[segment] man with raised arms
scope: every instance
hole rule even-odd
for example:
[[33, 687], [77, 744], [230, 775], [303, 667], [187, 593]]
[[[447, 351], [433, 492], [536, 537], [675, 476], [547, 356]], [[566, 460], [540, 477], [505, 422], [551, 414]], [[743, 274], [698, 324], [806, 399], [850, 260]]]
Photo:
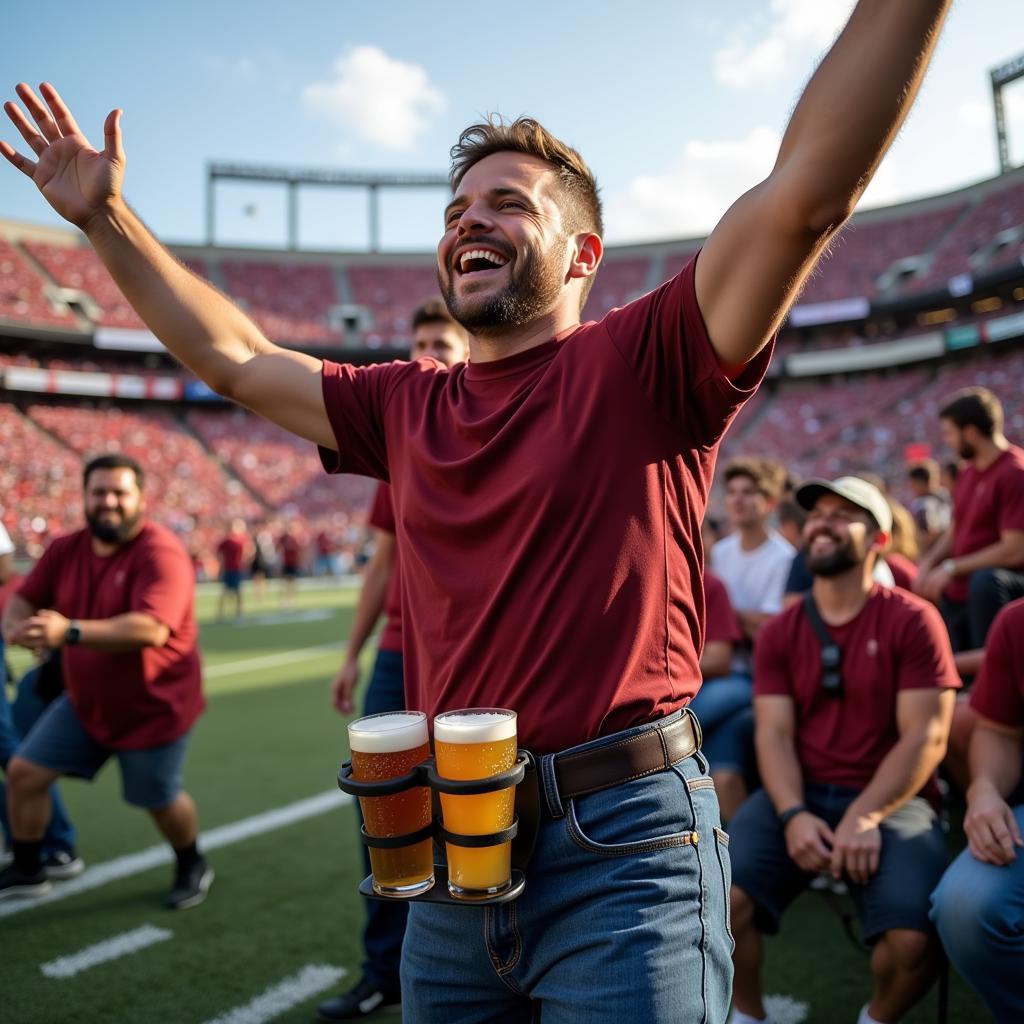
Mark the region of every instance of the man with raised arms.
[[727, 905], [728, 858], [715, 798], [685, 705], [698, 689], [704, 613], [700, 529], [720, 437], [766, 371], [773, 337], [813, 266], [859, 198], [910, 108], [938, 37], [950, 0], [861, 0], [796, 105], [772, 173], [730, 207], [695, 259], [664, 286], [593, 324], [578, 322], [604, 250], [596, 181], [579, 154], [527, 118], [471, 126], [453, 149], [452, 192], [438, 249], [438, 278], [452, 314], [472, 334], [470, 362], [450, 369], [425, 360], [360, 368], [324, 361], [271, 344], [244, 313], [165, 252], [120, 194], [125, 161], [118, 110], [107, 116], [103, 151], [92, 149], [53, 86], [17, 87], [23, 105], [5, 106], [33, 156], [0, 147], [64, 217], [81, 227], [131, 303], [168, 349], [218, 392], [320, 445], [328, 469], [373, 475], [392, 484], [403, 571], [403, 615], [414, 643], [405, 652], [407, 706], [427, 711], [499, 705], [518, 711], [519, 743], [540, 755], [545, 812], [524, 895], [514, 903], [482, 909], [413, 903], [402, 961], [403, 1013], [407, 1021], [531, 1020], [722, 1022], [732, 986]]

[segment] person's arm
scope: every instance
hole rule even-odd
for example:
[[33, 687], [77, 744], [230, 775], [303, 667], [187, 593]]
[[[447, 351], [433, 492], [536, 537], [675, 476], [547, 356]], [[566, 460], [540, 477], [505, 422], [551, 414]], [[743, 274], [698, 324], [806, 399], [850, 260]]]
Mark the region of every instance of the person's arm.
[[700, 668], [702, 677], [705, 682], [730, 674], [733, 655], [733, 645], [727, 641], [706, 641], [700, 659]]
[[964, 829], [971, 852], [978, 860], [998, 865], [1008, 864], [1016, 858], [1016, 849], [1024, 846], [1024, 842], [1013, 811], [1006, 801], [1020, 780], [1022, 755], [1024, 751], [1024, 729], [1013, 728], [979, 716], [972, 733], [969, 750], [969, 761], [972, 781], [967, 791], [967, 810], [964, 820]]
[[8, 552], [4, 554], [0, 555], [0, 586], [2, 586], [10, 580], [13, 574], [13, 553]]
[[756, 639], [762, 627], [770, 620], [774, 618], [777, 613], [771, 612], [747, 611], [737, 610], [736, 615], [746, 637], [752, 642]]
[[[795, 749], [796, 712], [793, 698], [786, 696], [766, 695], [755, 697], [755, 742], [758, 765], [763, 784], [777, 813], [781, 815], [803, 806], [804, 796], [803, 777]], [[806, 872], [819, 872], [828, 866], [833, 835], [826, 822], [804, 808], [791, 816], [783, 828], [789, 856]]]
[[770, 176], [739, 199], [726, 213], [704, 245], [696, 265], [696, 294], [716, 353], [725, 367], [741, 367], [760, 351], [778, 329], [813, 266], [831, 238], [850, 215], [911, 108], [952, 0], [860, 0], [841, 34], [814, 73], [792, 115]]
[[901, 691], [897, 696], [896, 717], [900, 738], [881, 762], [867, 786], [849, 806], [836, 830], [832, 859], [832, 872], [838, 879], [845, 869], [855, 883], [865, 884], [878, 868], [881, 845], [880, 823], [919, 792], [945, 756], [956, 696], [955, 690], [931, 688]]
[[371, 635], [383, 609], [395, 562], [395, 535], [383, 530], [375, 529], [375, 550], [364, 571], [363, 582], [348, 640], [346, 659], [332, 683], [331, 691], [333, 704], [340, 713], [346, 714], [352, 711], [352, 694], [359, 679], [359, 656], [365, 644]]
[[[99, 620], [75, 620], [81, 632], [77, 645], [111, 651], [130, 651], [150, 647], [163, 647], [170, 635], [170, 629], [151, 615], [141, 612], [128, 612], [111, 618]], [[51, 609], [41, 609], [22, 623], [16, 642], [37, 652], [61, 648], [65, 644], [67, 631], [72, 620]]]
[[6, 604], [2, 618], [2, 632], [4, 639], [7, 644], [19, 646], [28, 646], [24, 641], [23, 631], [26, 622], [36, 613], [37, 607], [19, 594], [12, 594]]
[[171, 353], [219, 394], [247, 407], [296, 434], [331, 450], [338, 447], [323, 402], [320, 359], [273, 345], [238, 307], [176, 260], [155, 238], [127, 205], [121, 193], [126, 160], [120, 132], [120, 110], [111, 111], [104, 125], [105, 147], [100, 153], [92, 148], [54, 88], [46, 83], [40, 89], [45, 105], [24, 82], [16, 90], [34, 121], [34, 126], [15, 103], [5, 103], [5, 111], [37, 158], [35, 162], [16, 152], [7, 142], [0, 142], [0, 151], [12, 164], [32, 179], [53, 209], [82, 230], [132, 307]]

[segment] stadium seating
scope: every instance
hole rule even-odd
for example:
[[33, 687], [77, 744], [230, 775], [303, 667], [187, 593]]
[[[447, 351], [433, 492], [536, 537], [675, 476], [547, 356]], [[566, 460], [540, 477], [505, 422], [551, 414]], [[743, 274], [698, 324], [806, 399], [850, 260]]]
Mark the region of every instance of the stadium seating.
[[434, 263], [426, 263], [418, 265], [349, 265], [346, 271], [354, 303], [366, 307], [373, 317], [373, 323], [365, 335], [368, 346], [375, 347], [390, 344], [407, 345], [411, 336], [409, 313], [422, 302], [440, 296]]
[[328, 325], [328, 311], [339, 302], [331, 268], [322, 264], [300, 264], [226, 261], [220, 265], [227, 292], [242, 302], [264, 332], [272, 339], [300, 344], [337, 344], [342, 336]]
[[634, 258], [607, 258], [602, 264], [582, 314], [582, 321], [598, 319], [610, 309], [621, 306], [636, 298], [647, 290], [647, 281], [651, 266], [651, 258], [644, 256]]
[[44, 283], [38, 273], [29, 266], [21, 255], [11, 243], [0, 237], [0, 318], [39, 327], [55, 327], [76, 328], [76, 321], [68, 309], [56, 307], [48, 301], [44, 293]]

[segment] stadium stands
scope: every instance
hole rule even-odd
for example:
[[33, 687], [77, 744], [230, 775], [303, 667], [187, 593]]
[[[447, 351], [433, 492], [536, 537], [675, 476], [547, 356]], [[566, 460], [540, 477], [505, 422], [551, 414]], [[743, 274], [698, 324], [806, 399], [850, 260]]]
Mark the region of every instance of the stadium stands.
[[70, 311], [50, 302], [45, 295], [43, 280], [30, 266], [10, 242], [0, 238], [0, 318], [31, 326], [76, 328], [76, 322]]
[[374, 319], [366, 335], [367, 344], [373, 348], [392, 341], [406, 344], [410, 335], [409, 313], [419, 304], [439, 295], [436, 272], [433, 260], [422, 265], [352, 265], [347, 267], [347, 274], [352, 294], [353, 303], [366, 307]]

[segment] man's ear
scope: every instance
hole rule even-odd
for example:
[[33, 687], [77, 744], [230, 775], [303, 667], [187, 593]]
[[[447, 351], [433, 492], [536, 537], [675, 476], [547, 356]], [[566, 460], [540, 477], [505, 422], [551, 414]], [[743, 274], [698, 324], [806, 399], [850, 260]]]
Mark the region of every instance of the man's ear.
[[586, 278], [596, 273], [603, 255], [603, 242], [597, 234], [589, 233], [576, 234], [572, 260], [567, 275], [568, 279], [581, 278]]

